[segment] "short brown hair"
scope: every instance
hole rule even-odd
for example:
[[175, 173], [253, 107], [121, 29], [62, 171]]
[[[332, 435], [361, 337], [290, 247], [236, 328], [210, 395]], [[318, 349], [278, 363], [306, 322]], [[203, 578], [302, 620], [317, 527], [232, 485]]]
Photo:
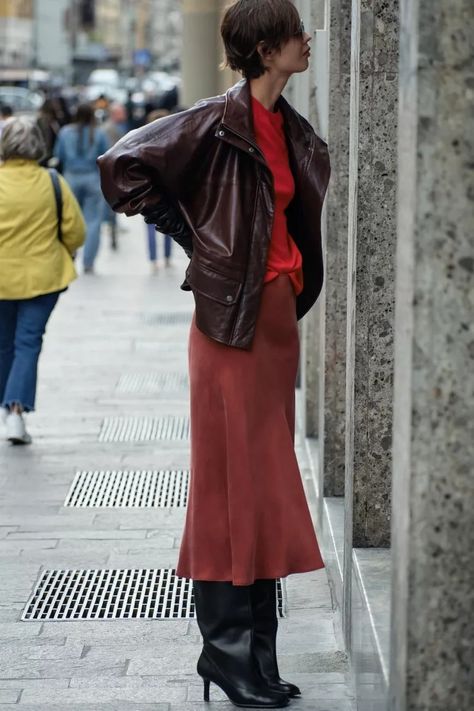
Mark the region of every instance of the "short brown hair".
[[240, 72], [248, 79], [256, 78], [264, 74], [265, 69], [261, 56], [258, 52], [257, 45], [263, 41], [267, 50], [277, 50], [293, 36], [297, 34], [300, 28], [300, 19], [297, 9], [291, 0], [237, 0], [226, 11], [221, 24], [221, 33], [224, 44], [226, 60], [224, 64], [235, 70]]

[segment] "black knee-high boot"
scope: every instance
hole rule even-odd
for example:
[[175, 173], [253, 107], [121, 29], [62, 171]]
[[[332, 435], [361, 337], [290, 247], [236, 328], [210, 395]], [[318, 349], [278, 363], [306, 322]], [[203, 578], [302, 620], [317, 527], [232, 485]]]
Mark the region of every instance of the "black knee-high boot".
[[276, 602], [276, 580], [272, 579], [257, 580], [250, 588], [251, 592], [252, 608], [254, 619], [254, 652], [261, 675], [271, 689], [284, 691], [291, 697], [295, 697], [301, 694], [300, 690], [296, 685], [283, 681], [280, 677], [277, 660], [276, 649], [276, 641], [278, 625]]
[[255, 708], [279, 708], [287, 706], [289, 701], [287, 694], [269, 689], [259, 674], [253, 654], [253, 622], [249, 586], [234, 586], [229, 582], [193, 581], [194, 595], [197, 621], [204, 641], [203, 649], [197, 665], [197, 671], [204, 681], [204, 700], [209, 701], [209, 686], [211, 681], [220, 687], [236, 706]]

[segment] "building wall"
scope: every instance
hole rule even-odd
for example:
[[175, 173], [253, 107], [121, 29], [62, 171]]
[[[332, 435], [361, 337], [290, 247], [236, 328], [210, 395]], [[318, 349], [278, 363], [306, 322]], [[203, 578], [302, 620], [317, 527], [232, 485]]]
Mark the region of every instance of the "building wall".
[[[472, 709], [472, 628], [474, 551], [472, 501], [474, 497], [472, 417], [473, 396], [466, 384], [472, 376], [472, 343], [473, 281], [472, 220], [473, 108], [472, 35], [474, 7], [469, 0], [394, 0], [326, 0], [329, 13], [329, 112], [328, 141], [334, 169], [328, 199], [325, 292], [307, 319], [305, 344], [307, 434], [315, 435], [314, 413], [319, 412], [319, 448], [323, 453], [318, 480], [324, 479], [322, 528], [339, 522], [329, 512], [343, 510], [345, 535], [341, 545], [334, 537], [341, 527], [331, 527], [333, 549], [343, 556], [341, 611], [347, 649], [354, 667], [359, 711], [439, 711]], [[318, 86], [310, 86], [310, 118], [317, 129], [325, 109]], [[332, 575], [328, 545], [327, 570]], [[323, 381], [312, 376], [319, 369]], [[303, 12], [306, 0], [297, 0]], [[291, 97], [298, 103], [298, 90]]]
[[31, 65], [33, 54], [33, 0], [0, 0], [0, 66], [10, 67], [27, 67]]
[[94, 34], [96, 40], [105, 45], [112, 55], [117, 56], [121, 56], [122, 50], [122, 11], [123, 9], [121, 0], [101, 0], [96, 2], [95, 17], [96, 26]]
[[33, 13], [33, 0], [0, 0], [0, 18], [7, 17], [28, 19], [32, 19]]
[[[35, 50], [35, 65], [45, 69], [62, 69], [69, 66], [71, 59], [71, 50], [70, 35], [67, 25], [67, 12], [70, 5], [70, 0], [35, 0], [34, 44]], [[50, 40], [54, 35], [54, 43]]]
[[151, 24], [152, 28], [151, 47], [157, 65], [161, 67], [169, 67], [174, 70], [181, 65], [183, 20], [182, 15], [182, 0], [153, 0]]

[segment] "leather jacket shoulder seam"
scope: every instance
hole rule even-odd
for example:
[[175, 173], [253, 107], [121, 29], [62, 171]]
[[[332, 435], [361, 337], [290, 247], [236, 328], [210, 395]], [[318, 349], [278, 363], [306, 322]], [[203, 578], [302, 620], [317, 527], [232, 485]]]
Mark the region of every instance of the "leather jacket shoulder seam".
[[[195, 123], [197, 117], [195, 113], [188, 115], [185, 119], [181, 124], [179, 128], [180, 131], [185, 129], [189, 125]], [[160, 140], [166, 139], [168, 136], [173, 134], [177, 129], [176, 124], [169, 126], [169, 129], [162, 133], [158, 133], [157, 136]], [[216, 120], [219, 121], [219, 117], [216, 117]], [[202, 109], [207, 108], [203, 106]], [[208, 108], [214, 108], [214, 106]], [[211, 111], [208, 113], [211, 114]]]

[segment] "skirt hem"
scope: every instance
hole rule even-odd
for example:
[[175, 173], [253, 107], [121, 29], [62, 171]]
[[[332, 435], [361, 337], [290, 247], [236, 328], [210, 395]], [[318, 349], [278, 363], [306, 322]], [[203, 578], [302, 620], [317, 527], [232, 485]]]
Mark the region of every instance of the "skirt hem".
[[273, 572], [265, 571], [260, 574], [255, 573], [253, 579], [243, 580], [227, 576], [223, 577], [218, 575], [206, 574], [201, 575], [197, 574], [193, 576], [189, 575], [181, 574], [176, 570], [176, 577], [192, 580], [223, 582], [231, 582], [235, 586], [246, 586], [254, 584], [255, 580], [268, 579], [274, 579], [285, 578], [290, 575], [306, 573], [323, 569], [327, 566], [323, 563], [318, 566], [312, 565], [306, 568], [307, 567], [298, 567], [298, 569], [286, 569], [286, 572]]

